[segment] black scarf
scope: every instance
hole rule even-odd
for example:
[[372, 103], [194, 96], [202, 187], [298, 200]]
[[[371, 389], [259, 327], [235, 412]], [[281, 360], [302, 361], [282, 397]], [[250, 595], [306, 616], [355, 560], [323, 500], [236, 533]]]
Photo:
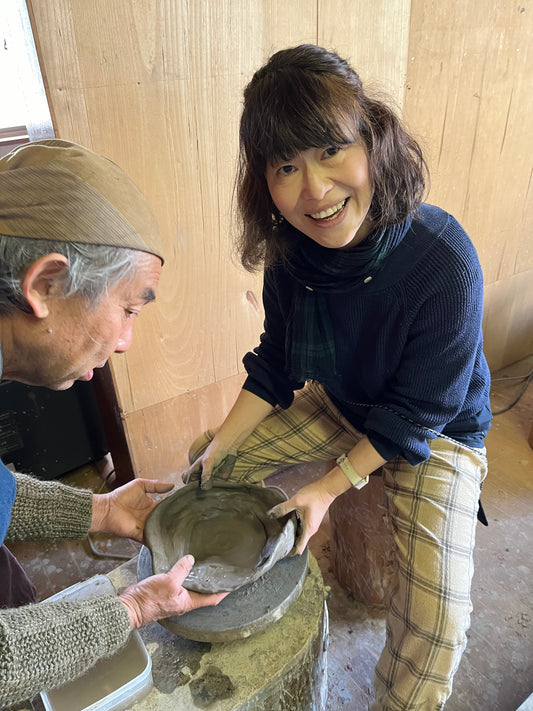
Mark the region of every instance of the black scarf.
[[287, 270], [297, 283], [294, 290], [292, 307], [286, 334], [286, 369], [291, 378], [297, 381], [316, 380], [323, 383], [337, 375], [335, 365], [335, 338], [328, 309], [328, 294], [346, 293], [361, 287], [377, 274], [382, 267], [386, 258], [401, 241], [412, 223], [412, 217], [404, 222], [374, 231], [362, 242], [350, 250], [329, 249], [321, 246], [303, 235], [286, 265]]

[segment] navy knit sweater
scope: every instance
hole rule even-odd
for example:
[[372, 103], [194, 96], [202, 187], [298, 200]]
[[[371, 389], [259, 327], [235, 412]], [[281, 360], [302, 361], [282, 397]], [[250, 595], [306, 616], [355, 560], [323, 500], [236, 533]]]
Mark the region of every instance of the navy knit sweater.
[[[489, 401], [490, 376], [482, 348], [483, 279], [476, 251], [466, 233], [454, 218], [439, 208], [422, 204], [419, 218], [414, 220], [399, 245], [387, 256], [376, 275], [366, 283], [359, 275], [351, 292], [328, 294], [327, 301], [335, 339], [335, 361], [331, 370], [339, 374], [323, 383], [328, 395], [346, 418], [360, 431], [366, 434], [377, 451], [387, 460], [399, 455], [416, 465], [429, 457], [428, 441], [439, 432], [470, 446], [481, 447], [491, 420]], [[305, 384], [291, 380], [286, 373], [286, 333], [296, 283], [283, 266], [278, 265], [265, 271], [263, 293], [265, 323], [260, 345], [244, 357], [243, 362], [248, 373], [244, 388], [271, 404], [287, 408], [292, 403], [295, 391]]]

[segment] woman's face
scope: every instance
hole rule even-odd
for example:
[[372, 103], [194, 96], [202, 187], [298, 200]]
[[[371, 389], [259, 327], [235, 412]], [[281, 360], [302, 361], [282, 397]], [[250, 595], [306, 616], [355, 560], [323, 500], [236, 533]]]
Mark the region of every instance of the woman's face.
[[310, 148], [298, 154], [289, 161], [280, 161], [268, 166], [265, 175], [272, 200], [283, 217], [293, 226], [308, 237], [324, 247], [338, 249], [349, 248], [362, 241], [372, 231], [367, 217], [373, 195], [366, 149], [362, 145], [353, 143], [322, 148]]

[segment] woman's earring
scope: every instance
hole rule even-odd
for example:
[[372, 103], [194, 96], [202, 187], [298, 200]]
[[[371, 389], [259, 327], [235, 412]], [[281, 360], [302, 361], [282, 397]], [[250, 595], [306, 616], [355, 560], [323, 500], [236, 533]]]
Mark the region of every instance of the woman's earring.
[[276, 211], [272, 213], [272, 223], [273, 227], [275, 227], [279, 228], [282, 224], [284, 222], [284, 218], [283, 215], [276, 210]]

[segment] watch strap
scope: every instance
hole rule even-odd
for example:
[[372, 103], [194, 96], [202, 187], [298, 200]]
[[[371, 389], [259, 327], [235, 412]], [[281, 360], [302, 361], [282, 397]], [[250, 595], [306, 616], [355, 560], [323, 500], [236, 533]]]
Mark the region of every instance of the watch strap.
[[355, 470], [346, 454], [343, 454], [335, 461], [348, 479], [353, 487], [357, 489], [363, 488], [369, 482], [369, 477], [361, 477]]

